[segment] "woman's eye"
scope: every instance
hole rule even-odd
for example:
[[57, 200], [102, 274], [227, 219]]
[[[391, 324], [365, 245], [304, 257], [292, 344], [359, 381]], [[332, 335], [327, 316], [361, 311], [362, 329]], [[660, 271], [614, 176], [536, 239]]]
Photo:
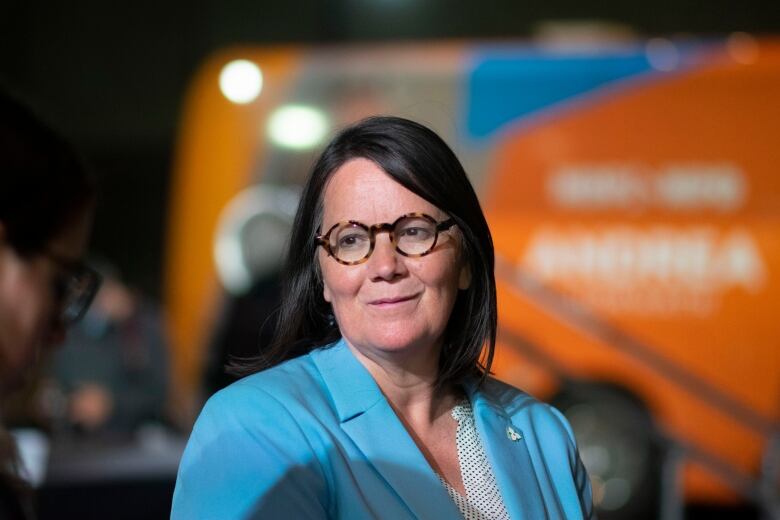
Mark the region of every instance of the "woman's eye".
[[428, 239], [431, 235], [431, 231], [429, 229], [421, 227], [409, 227], [401, 230], [400, 237], [418, 240], [424, 240]]
[[368, 238], [363, 235], [353, 234], [351, 235], [346, 235], [339, 238], [338, 243], [338, 247], [343, 249], [350, 248], [356, 248], [361, 246]]

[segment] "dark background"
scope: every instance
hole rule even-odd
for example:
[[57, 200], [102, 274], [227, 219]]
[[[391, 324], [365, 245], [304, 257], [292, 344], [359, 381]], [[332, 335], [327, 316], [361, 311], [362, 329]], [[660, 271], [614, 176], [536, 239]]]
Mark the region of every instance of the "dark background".
[[338, 43], [449, 38], [519, 38], [533, 36], [541, 22], [553, 20], [572, 21], [598, 20], [624, 24], [641, 36], [674, 35], [722, 36], [736, 30], [762, 35], [780, 32], [780, 10], [776, 1], [759, 2], [672, 0], [606, 0], [601, 2], [520, 0], [360, 0], [300, 1], [239, 0], [110, 2], [93, 0], [69, 2], [16, 2], [0, 1], [0, 82], [25, 98], [77, 145], [100, 179], [102, 191], [93, 241], [94, 249], [118, 264], [128, 280], [154, 297], [159, 297], [169, 173], [183, 97], [189, 80], [208, 53], [235, 43]]

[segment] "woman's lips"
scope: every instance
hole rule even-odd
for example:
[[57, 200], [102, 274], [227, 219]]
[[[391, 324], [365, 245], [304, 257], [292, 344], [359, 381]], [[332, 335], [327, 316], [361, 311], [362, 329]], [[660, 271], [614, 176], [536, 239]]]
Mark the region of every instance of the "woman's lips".
[[369, 306], [370, 305], [377, 307], [391, 307], [413, 300], [417, 298], [418, 294], [411, 295], [398, 297], [387, 298], [383, 298], [375, 300], [369, 302]]

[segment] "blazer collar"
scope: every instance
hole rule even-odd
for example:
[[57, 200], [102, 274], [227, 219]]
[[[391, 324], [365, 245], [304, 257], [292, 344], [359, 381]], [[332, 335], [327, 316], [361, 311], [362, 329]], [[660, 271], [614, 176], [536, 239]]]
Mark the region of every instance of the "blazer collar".
[[360, 362], [355, 358], [343, 338], [336, 343], [314, 350], [310, 354], [322, 377], [329, 391], [334, 403], [340, 422], [344, 422], [368, 410], [378, 402], [385, 399], [374, 379]]
[[511, 415], [512, 411], [507, 409], [508, 404], [502, 404], [502, 400], [495, 394], [492, 382], [489, 378], [480, 388], [475, 380], [467, 381], [464, 387], [471, 403], [478, 432], [510, 518], [517, 519], [546, 519], [548, 515], [542, 498], [542, 494], [526, 442], [533, 441], [512, 420]]
[[[332, 397], [342, 428], [364, 454], [367, 460], [385, 480], [417, 518], [460, 518], [460, 513], [436, 475], [391, 407], [371, 375], [355, 357], [343, 339], [330, 346], [313, 351], [311, 355]], [[530, 440], [520, 428], [511, 422], [512, 411], [494, 390], [490, 380], [480, 387], [473, 379], [465, 384], [464, 388], [472, 405], [477, 429], [493, 471], [507, 511], [512, 519], [544, 519], [548, 517], [526, 442]]]
[[312, 356], [331, 394], [342, 428], [364, 455], [367, 461], [382, 477], [416, 518], [458, 518], [460, 513], [437, 476], [391, 407], [371, 375], [355, 357], [343, 339], [331, 346], [312, 352]]

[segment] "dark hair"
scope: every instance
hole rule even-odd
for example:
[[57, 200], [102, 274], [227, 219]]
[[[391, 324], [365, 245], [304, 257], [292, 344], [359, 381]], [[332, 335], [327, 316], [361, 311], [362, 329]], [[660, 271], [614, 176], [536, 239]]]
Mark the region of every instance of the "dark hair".
[[29, 255], [41, 251], [47, 243], [69, 227], [79, 215], [94, 202], [94, 183], [74, 151], [62, 138], [44, 124], [26, 107], [0, 89], [0, 221], [5, 229], [5, 239], [20, 255]]
[[278, 313], [275, 338], [267, 349], [247, 366], [244, 374], [272, 366], [338, 340], [340, 333], [329, 304], [324, 300], [321, 276], [316, 258], [317, 247], [314, 238], [322, 223], [324, 191], [333, 173], [350, 159], [363, 158], [373, 161], [398, 183], [444, 211], [455, 221], [462, 237], [464, 259], [471, 268], [471, 283], [468, 289], [460, 291], [447, 327], [439, 366], [438, 387], [461, 382], [468, 376], [485, 377], [489, 372], [494, 352], [497, 322], [496, 292], [494, 274], [494, 255], [492, 238], [477, 197], [460, 162], [444, 141], [433, 131], [418, 123], [397, 117], [371, 117], [344, 129], [330, 142], [314, 165], [303, 191], [293, 228], [284, 276], [282, 303]]

